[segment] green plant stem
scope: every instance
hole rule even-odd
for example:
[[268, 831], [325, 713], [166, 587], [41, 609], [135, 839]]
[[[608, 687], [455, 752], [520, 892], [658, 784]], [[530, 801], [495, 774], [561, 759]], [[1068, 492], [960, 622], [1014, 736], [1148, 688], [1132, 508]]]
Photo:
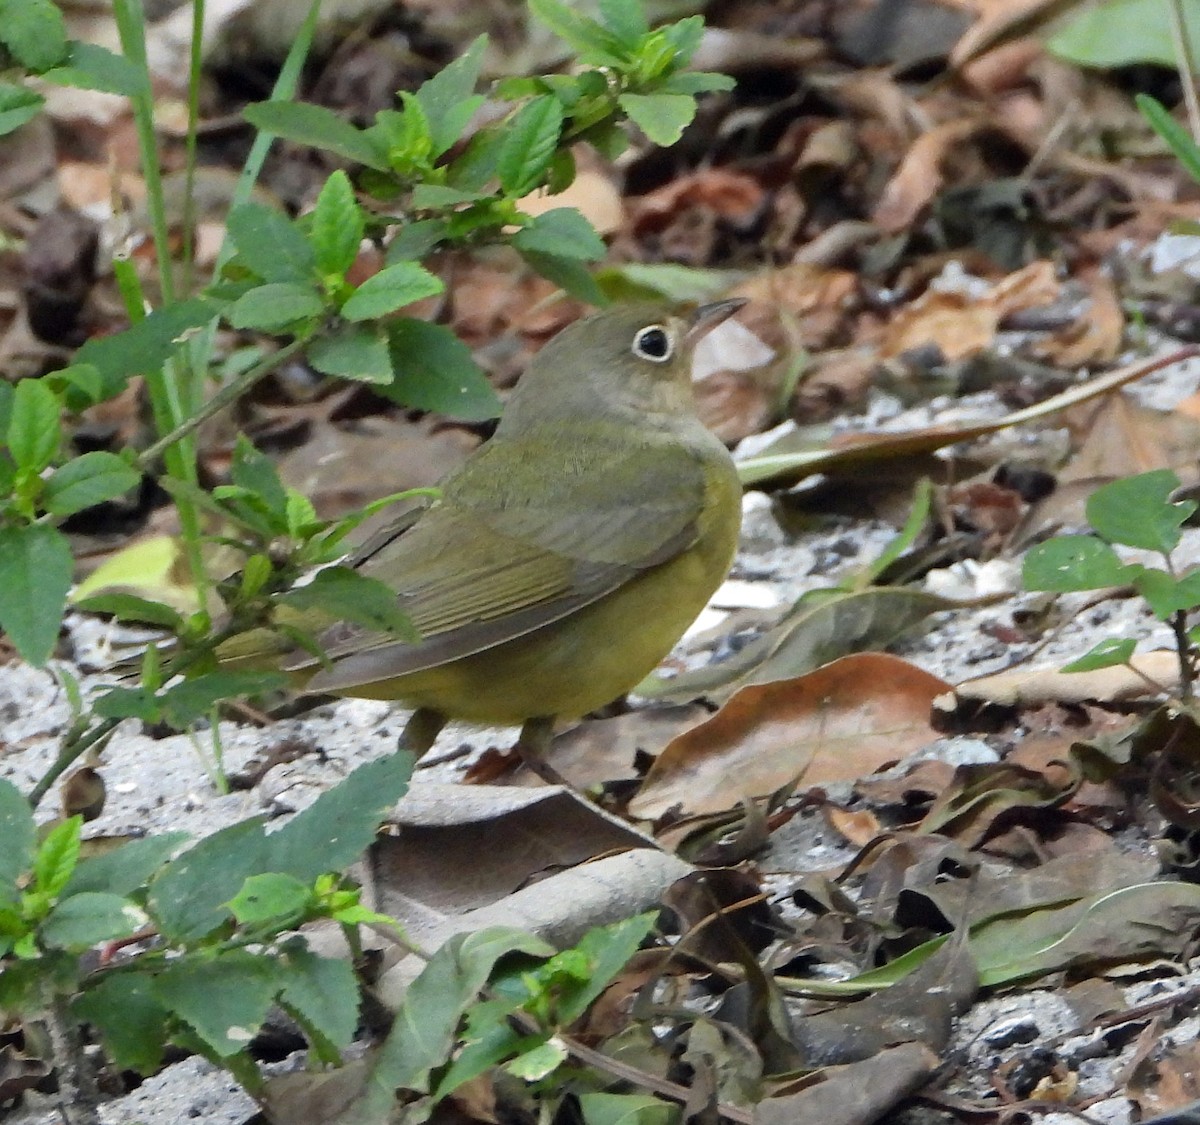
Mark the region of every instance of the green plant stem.
[[214, 395], [187, 418], [141, 453], [135, 462], [135, 466], [143, 471], [151, 471], [159, 456], [169, 456], [171, 449], [179, 442], [191, 436], [203, 423], [223, 409], [231, 405], [244, 393], [279, 366], [305, 347], [312, 337], [304, 336], [293, 340], [256, 365], [221, 387]]
[[[202, 72], [203, 30], [206, 4], [204, 0], [192, 0], [192, 35], [190, 47], [187, 107], [188, 113], [185, 146], [185, 184], [182, 215], [182, 291], [190, 295], [194, 286], [195, 267], [194, 256], [196, 210], [194, 195], [199, 114], [199, 95]], [[193, 379], [189, 381], [189, 389], [194, 389], [200, 373], [193, 369]], [[190, 402], [188, 407], [194, 407], [196, 402]]]
[[105, 719], [97, 725], [83, 730], [76, 737], [68, 737], [63, 743], [55, 760], [39, 780], [29, 794], [28, 799], [32, 808], [36, 809], [54, 783], [70, 766], [89, 750], [110, 736], [120, 722], [116, 719]]
[[1180, 697], [1184, 704], [1190, 704], [1193, 697], [1193, 686], [1195, 678], [1195, 671], [1192, 664], [1192, 646], [1188, 637], [1187, 614], [1186, 610], [1179, 610], [1172, 615], [1170, 623], [1174, 634], [1180, 669]]
[[1172, 36], [1189, 124], [1193, 139], [1200, 144], [1200, 98], [1197, 91], [1197, 73], [1196, 62], [1191, 48], [1183, 0], [1168, 0], [1168, 6]]

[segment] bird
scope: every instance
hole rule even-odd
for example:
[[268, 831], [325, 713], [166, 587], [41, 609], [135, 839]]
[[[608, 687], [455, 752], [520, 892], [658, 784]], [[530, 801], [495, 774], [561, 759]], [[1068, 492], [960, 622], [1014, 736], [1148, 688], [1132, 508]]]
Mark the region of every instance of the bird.
[[691, 376], [691, 354], [698, 339], [746, 303], [736, 298], [702, 305], [632, 304], [606, 309], [565, 327], [537, 353], [511, 394], [493, 436], [439, 483], [440, 497], [416, 515], [403, 517], [364, 543], [346, 564], [392, 588], [420, 638], [416, 642], [343, 621], [318, 635], [319, 655], [297, 650], [281, 662], [294, 681], [310, 692], [403, 702], [413, 709], [398, 746], [421, 757], [450, 719], [522, 728], [515, 748], [524, 761], [545, 780], [563, 780], [544, 762], [557, 721], [582, 717], [630, 691], [667, 655], [729, 572], [739, 538], [742, 490], [733, 461], [725, 446], [696, 415]]

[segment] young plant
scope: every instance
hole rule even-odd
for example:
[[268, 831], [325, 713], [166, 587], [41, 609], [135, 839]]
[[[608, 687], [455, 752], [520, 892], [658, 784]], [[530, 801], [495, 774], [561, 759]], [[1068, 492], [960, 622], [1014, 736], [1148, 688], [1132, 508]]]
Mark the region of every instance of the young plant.
[[[1185, 703], [1193, 700], [1200, 630], [1188, 623], [1190, 614], [1200, 607], [1200, 567], [1180, 569], [1172, 555], [1181, 540], [1181, 527], [1197, 509], [1196, 501], [1170, 499], [1181, 483], [1173, 471], [1162, 469], [1115, 481], [1096, 490], [1087, 500], [1086, 515], [1094, 534], [1056, 537], [1031, 549], [1025, 556], [1023, 574], [1025, 589], [1054, 592], [1083, 591], [1130, 585], [1142, 596], [1155, 616], [1171, 625], [1180, 668], [1180, 696]], [[1128, 663], [1136, 648], [1135, 638], [1117, 637], [1104, 640], [1082, 657], [1066, 666], [1063, 671], [1086, 671]], [[1154, 552], [1164, 560], [1161, 567], [1123, 561], [1115, 549], [1116, 545]]]

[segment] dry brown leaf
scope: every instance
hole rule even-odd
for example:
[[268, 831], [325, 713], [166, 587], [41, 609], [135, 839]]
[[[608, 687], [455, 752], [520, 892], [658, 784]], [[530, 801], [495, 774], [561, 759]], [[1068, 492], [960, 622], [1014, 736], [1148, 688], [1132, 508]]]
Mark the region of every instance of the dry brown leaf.
[[936, 126], [916, 139], [882, 193], [872, 215], [872, 221], [887, 233], [896, 234], [909, 228], [924, 208], [934, 199], [944, 182], [942, 163], [950, 152], [981, 128], [981, 121], [967, 118], [952, 121]]
[[883, 830], [878, 817], [869, 810], [844, 810], [834, 806], [830, 806], [825, 809], [825, 814], [830, 826], [849, 842], [859, 847], [863, 847], [878, 836]]
[[1067, 328], [1039, 342], [1033, 352], [1066, 368], [1085, 366], [1112, 361], [1120, 351], [1124, 339], [1125, 319], [1113, 281], [1105, 276], [1097, 276], [1092, 280], [1090, 305], [1079, 319]]
[[632, 202], [633, 226], [638, 231], [661, 229], [686, 208], [699, 208], [732, 220], [747, 220], [761, 207], [765, 192], [763, 186], [752, 176], [726, 168], [711, 167], [683, 176]]
[[1060, 484], [1083, 480], [1101, 481], [1163, 468], [1178, 468], [1194, 464], [1200, 456], [1200, 420], [1178, 411], [1161, 411], [1141, 404], [1126, 393], [1107, 395], [1098, 402], [1080, 405], [1067, 412], [1065, 420], [1073, 435], [1083, 435], [1078, 451], [1058, 475]]
[[1079, 703], [1093, 700], [1111, 702], [1142, 698], [1156, 693], [1143, 677], [1147, 677], [1168, 692], [1177, 691], [1179, 682], [1178, 655], [1170, 651], [1163, 650], [1136, 654], [1130, 659], [1137, 673], [1124, 665], [1079, 673], [1064, 673], [1053, 667], [1025, 667], [966, 681], [958, 685], [947, 701], [951, 709], [969, 702], [986, 702], [1008, 707], [1020, 707], [1049, 701]]
[[931, 701], [947, 689], [944, 682], [895, 656], [879, 653], [863, 653], [844, 657], [800, 677], [740, 689], [713, 717], [676, 738], [663, 750], [628, 809], [633, 816], [652, 819], [677, 806], [691, 813], [716, 811], [733, 807], [743, 798], [761, 797], [790, 784], [813, 785], [859, 778], [895, 761], [938, 737], [929, 722]]

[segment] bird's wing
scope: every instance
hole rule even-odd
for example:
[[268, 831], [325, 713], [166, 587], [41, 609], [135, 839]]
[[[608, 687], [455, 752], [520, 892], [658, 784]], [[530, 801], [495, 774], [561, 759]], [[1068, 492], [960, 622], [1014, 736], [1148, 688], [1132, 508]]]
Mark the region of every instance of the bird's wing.
[[[444, 484], [443, 499], [405, 531], [378, 539], [354, 561], [360, 572], [391, 585], [422, 639], [407, 643], [352, 625], [337, 625], [320, 639], [330, 665], [316, 672], [308, 686], [315, 691], [337, 691], [433, 667], [503, 643], [559, 619], [617, 589], [639, 571], [668, 560], [694, 542], [706, 492], [703, 465], [680, 445], [663, 442], [631, 446], [628, 435], [604, 435], [591, 426], [579, 442], [562, 429], [551, 437], [508, 438], [496, 453], [486, 447]], [[523, 465], [554, 464], [553, 480], [530, 479]], [[312, 666], [313, 658], [304, 656], [291, 667]]]

